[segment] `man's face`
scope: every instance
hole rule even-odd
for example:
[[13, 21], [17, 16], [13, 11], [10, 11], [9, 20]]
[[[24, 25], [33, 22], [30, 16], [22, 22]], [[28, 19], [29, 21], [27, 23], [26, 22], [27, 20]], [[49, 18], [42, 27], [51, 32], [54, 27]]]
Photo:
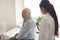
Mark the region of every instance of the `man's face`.
[[22, 14], [23, 19], [27, 19], [25, 18], [29, 17], [29, 12], [27, 10], [23, 10], [22, 13]]

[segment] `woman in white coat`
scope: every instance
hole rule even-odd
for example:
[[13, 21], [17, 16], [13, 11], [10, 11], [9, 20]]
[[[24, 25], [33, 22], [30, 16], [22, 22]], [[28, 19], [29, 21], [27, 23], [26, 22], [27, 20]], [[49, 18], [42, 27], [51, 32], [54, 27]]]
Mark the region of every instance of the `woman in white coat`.
[[40, 8], [42, 13], [44, 14], [42, 15], [45, 15], [43, 19], [41, 21], [39, 25], [40, 31], [39, 36], [39, 40], [54, 40], [55, 38], [54, 39], [55, 35], [58, 36], [58, 21], [55, 10], [52, 4], [49, 4], [51, 3], [47, 0], [42, 0], [40, 4], [39, 5]]

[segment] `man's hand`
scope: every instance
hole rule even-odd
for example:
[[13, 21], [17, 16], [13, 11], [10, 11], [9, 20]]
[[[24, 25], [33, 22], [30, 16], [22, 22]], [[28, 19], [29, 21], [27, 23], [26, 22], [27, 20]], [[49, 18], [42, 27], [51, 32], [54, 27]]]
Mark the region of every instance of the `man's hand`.
[[18, 34], [17, 32], [15, 35], [15, 38]]
[[19, 34], [17, 33], [16, 32], [15, 36], [10, 38], [9, 40], [16, 40], [16, 36]]

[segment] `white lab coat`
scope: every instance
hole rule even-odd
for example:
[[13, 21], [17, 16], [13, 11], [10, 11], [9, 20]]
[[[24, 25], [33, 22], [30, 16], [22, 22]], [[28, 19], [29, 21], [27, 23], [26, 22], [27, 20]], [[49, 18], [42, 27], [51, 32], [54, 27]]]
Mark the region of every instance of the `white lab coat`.
[[43, 19], [42, 19], [40, 23], [42, 23], [38, 26], [40, 27], [39, 40], [54, 40], [54, 33], [55, 27], [54, 20], [48, 12]]
[[20, 39], [35, 39], [36, 33], [35, 35], [36, 31], [35, 28], [36, 30], [36, 25], [34, 21], [30, 18], [27, 18], [23, 23], [23, 25], [20, 31], [18, 36], [15, 38]]

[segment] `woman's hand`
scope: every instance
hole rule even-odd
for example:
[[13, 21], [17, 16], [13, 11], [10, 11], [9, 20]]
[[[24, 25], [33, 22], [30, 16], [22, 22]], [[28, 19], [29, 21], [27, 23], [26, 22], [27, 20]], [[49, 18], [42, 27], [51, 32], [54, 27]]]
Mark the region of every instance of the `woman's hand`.
[[36, 32], [38, 34], [41, 32]]
[[39, 26], [39, 22], [37, 22], [36, 25]]

